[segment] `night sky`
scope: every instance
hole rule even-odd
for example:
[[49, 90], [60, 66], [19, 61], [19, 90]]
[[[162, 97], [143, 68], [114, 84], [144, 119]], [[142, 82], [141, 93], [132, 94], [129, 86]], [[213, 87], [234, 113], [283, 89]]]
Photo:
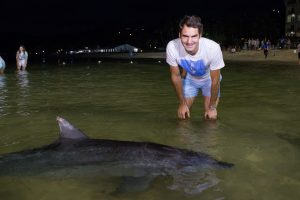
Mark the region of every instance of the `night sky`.
[[[55, 47], [67, 45], [72, 46], [94, 43], [100, 45], [108, 45], [111, 43], [118, 43], [127, 42], [125, 34], [122, 38], [118, 38], [117, 33], [143, 30], [148, 37], [158, 37], [154, 32], [167, 31], [173, 32], [162, 35], [165, 41], [177, 35], [177, 27], [178, 21], [184, 14], [197, 14], [202, 18], [204, 25], [204, 30], [212, 31], [218, 31], [217, 25], [222, 30], [236, 32], [238, 36], [249, 32], [245, 24], [251, 24], [257, 31], [261, 30], [267, 32], [266, 28], [271, 23], [277, 23], [273, 26], [281, 32], [277, 34], [282, 34], [284, 18], [284, 5], [283, 0], [257, 0], [245, 1], [221, 0], [209, 1], [195, 0], [183, 1], [179, 3], [174, 3], [174, 0], [155, 0], [149, 1], [141, 0], [121, 1], [111, 0], [107, 1], [97, 0], [82, 0], [78, 2], [66, 0], [41, 0], [37, 1], [25, 0], [1, 0], [0, 5], [0, 16], [1, 20], [0, 37], [0, 51], [5, 51], [5, 49], [15, 49], [20, 43], [24, 43], [35, 48], [42, 48], [47, 45]], [[258, 19], [267, 21], [258, 23], [260, 27], [255, 27], [254, 21]], [[281, 11], [276, 15], [271, 13], [273, 9]], [[134, 41], [137, 43], [142, 41]]]

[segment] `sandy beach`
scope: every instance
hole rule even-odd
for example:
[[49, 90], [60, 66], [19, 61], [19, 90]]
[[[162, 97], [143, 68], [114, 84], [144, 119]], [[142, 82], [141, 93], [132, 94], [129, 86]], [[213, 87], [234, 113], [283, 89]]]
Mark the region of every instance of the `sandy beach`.
[[[249, 62], [254, 61], [260, 61], [264, 62], [269, 61], [282, 62], [286, 62], [298, 64], [298, 59], [297, 54], [294, 49], [289, 49], [281, 50], [275, 49], [277, 50], [270, 50], [267, 58], [265, 59], [264, 55], [262, 50], [250, 50], [252, 51], [244, 50], [238, 52], [232, 53], [231, 53], [227, 51], [223, 51], [223, 56], [225, 61], [245, 61]], [[165, 59], [165, 52], [144, 52], [140, 53], [137, 53], [132, 56], [132, 59]], [[99, 54], [89, 55], [88, 57], [108, 58], [123, 59], [129, 59], [129, 57], [128, 53], [114, 53], [112, 54]]]
[[276, 49], [274, 50], [270, 50], [267, 58], [265, 59], [263, 52], [263, 50], [255, 50], [251, 51], [245, 50], [239, 52], [233, 53], [227, 52], [223, 52], [224, 60], [231, 61], [271, 61], [286, 62], [298, 64], [298, 56], [294, 49], [290, 49], [280, 50]]

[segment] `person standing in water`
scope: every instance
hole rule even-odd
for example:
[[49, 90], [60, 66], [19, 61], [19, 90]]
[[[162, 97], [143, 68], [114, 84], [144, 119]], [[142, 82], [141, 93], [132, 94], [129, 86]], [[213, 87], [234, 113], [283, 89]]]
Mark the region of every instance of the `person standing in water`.
[[22, 70], [26, 70], [28, 59], [28, 54], [24, 46], [22, 44], [19, 48], [19, 49], [16, 54], [16, 59], [17, 69], [18, 71]]
[[6, 66], [5, 63], [5, 62], [0, 55], [0, 75], [3, 74], [4, 74], [4, 70]]
[[297, 50], [296, 50], [298, 57], [298, 63], [300, 66], [300, 41], [297, 46]]
[[166, 51], [166, 62], [170, 65], [171, 80], [175, 89], [179, 102], [177, 113], [180, 119], [185, 119], [190, 117], [190, 109], [200, 90], [204, 100], [204, 119], [215, 120], [217, 119], [217, 109], [220, 93], [220, 86], [221, 76], [220, 69], [225, 66], [221, 49], [219, 44], [209, 39], [202, 37], [203, 27], [200, 16], [193, 15], [191, 16], [186, 16], [179, 22], [179, 38], [173, 40], [168, 43]]

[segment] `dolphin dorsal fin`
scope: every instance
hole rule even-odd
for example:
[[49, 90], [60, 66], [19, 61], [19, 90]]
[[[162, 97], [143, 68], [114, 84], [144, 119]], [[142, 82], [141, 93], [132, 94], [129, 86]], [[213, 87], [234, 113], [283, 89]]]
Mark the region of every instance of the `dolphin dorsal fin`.
[[67, 139], [80, 140], [84, 139], [88, 139], [88, 137], [80, 130], [75, 127], [70, 123], [66, 120], [60, 117], [57, 117], [58, 125], [59, 123], [60, 133], [60, 138]]

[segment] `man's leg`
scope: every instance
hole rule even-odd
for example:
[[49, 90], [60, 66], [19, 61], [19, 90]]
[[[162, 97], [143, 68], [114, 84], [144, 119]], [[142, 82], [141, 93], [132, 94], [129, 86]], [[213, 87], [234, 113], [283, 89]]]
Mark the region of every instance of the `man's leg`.
[[188, 108], [190, 109], [193, 104], [193, 103], [195, 99], [195, 97], [190, 97], [192, 98], [185, 98]]
[[188, 108], [190, 109], [193, 104], [193, 103], [195, 99], [198, 94], [198, 89], [197, 87], [192, 80], [184, 79], [183, 82], [183, 91]]

